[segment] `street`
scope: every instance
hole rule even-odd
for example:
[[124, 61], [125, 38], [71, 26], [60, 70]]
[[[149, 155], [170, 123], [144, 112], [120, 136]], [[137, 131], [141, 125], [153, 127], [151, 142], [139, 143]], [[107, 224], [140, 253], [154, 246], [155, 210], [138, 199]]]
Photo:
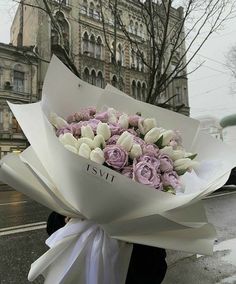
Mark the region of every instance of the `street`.
[[[45, 229], [45, 222], [50, 212], [50, 210], [40, 205], [18, 192], [10, 190], [8, 186], [0, 185], [0, 249], [1, 253], [0, 264], [0, 284], [24, 284], [28, 283], [27, 276], [31, 263], [46, 251], [47, 247], [44, 243], [47, 236]], [[236, 221], [235, 217], [236, 213], [236, 194], [231, 193], [209, 198], [204, 200], [209, 221], [215, 225], [218, 235], [214, 255], [212, 256], [198, 256], [175, 251], [167, 251], [168, 271], [163, 284], [215, 284], [236, 283]], [[38, 284], [43, 283], [43, 278], [41, 277], [32, 282]]]

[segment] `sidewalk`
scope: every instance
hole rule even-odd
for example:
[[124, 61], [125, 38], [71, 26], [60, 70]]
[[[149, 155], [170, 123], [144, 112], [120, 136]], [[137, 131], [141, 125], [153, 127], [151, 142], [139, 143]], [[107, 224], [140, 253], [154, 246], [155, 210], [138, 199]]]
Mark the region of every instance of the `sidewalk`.
[[229, 187], [227, 186], [218, 191], [204, 200], [204, 201], [209, 223], [213, 224], [217, 232], [217, 239], [214, 246], [214, 251], [212, 256], [203, 256], [171, 250], [167, 250], [167, 258], [168, 268], [166, 276], [162, 284], [236, 284], [236, 223], [235, 219], [236, 211], [236, 187]]

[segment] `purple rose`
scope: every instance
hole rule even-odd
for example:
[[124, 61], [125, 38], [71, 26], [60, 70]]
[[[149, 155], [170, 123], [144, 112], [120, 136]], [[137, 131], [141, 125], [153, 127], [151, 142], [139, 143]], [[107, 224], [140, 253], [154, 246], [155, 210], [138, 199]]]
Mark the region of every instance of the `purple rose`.
[[159, 148], [156, 145], [152, 144], [146, 144], [146, 143], [142, 145], [142, 149], [143, 153], [150, 155], [154, 155], [154, 156], [158, 157]]
[[57, 130], [56, 133], [57, 137], [58, 137], [62, 134], [68, 133], [72, 133], [73, 135], [73, 130], [69, 124], [68, 126], [66, 126]]
[[139, 120], [145, 120], [138, 115], [131, 115], [130, 117], [129, 115], [128, 122], [129, 120], [129, 125], [133, 126], [134, 127], [138, 127], [138, 124]]
[[161, 190], [162, 188], [161, 174], [157, 174], [155, 167], [151, 164], [144, 161], [141, 161], [134, 165], [134, 171], [133, 176], [134, 174], [134, 180], [142, 184], [144, 184]]
[[164, 154], [160, 154], [158, 158], [160, 159], [160, 168], [161, 172], [165, 172], [172, 171], [173, 169], [173, 162], [169, 156]]
[[122, 129], [118, 123], [111, 123], [110, 122], [109, 127], [111, 131], [111, 135], [120, 135], [122, 133]]
[[121, 173], [123, 174], [121, 175], [127, 176], [127, 177], [132, 179], [133, 177], [133, 166], [128, 166], [124, 167]]
[[170, 186], [175, 189], [176, 189], [180, 188], [181, 184], [179, 178], [179, 177], [175, 171], [169, 171], [171, 172], [166, 172], [162, 175], [161, 179], [162, 179], [163, 186]]
[[115, 135], [111, 136], [106, 142], [106, 145], [115, 145], [120, 136], [121, 135]]
[[107, 145], [103, 151], [104, 153], [105, 162], [110, 166], [115, 169], [120, 170], [124, 168], [127, 164], [128, 160], [128, 152], [118, 145]]
[[104, 123], [108, 122], [109, 116], [108, 111], [104, 111], [104, 112], [97, 113], [95, 116], [95, 118], [99, 120]]
[[90, 119], [87, 123], [88, 126], [89, 124], [95, 134], [96, 132], [97, 127], [100, 122], [98, 119], [92, 118], [94, 119]]
[[157, 172], [160, 172], [160, 161], [156, 156], [152, 155], [145, 154], [143, 155], [138, 158], [138, 162], [144, 161], [145, 162], [150, 164], [155, 168]]
[[133, 136], [133, 139], [134, 143], [140, 145], [141, 147], [145, 144], [146, 144], [144, 140], [137, 136]]

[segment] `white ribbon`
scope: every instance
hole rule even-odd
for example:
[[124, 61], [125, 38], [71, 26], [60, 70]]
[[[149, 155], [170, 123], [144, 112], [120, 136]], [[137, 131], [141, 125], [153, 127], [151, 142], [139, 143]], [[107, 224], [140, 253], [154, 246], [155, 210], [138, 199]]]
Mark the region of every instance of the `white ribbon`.
[[102, 227], [87, 220], [71, 219], [66, 226], [57, 231], [50, 237], [46, 240], [46, 244], [51, 248], [31, 265], [31, 269], [28, 276], [29, 281], [32, 281], [41, 274], [45, 277], [45, 284], [93, 284], [121, 284], [125, 283], [126, 276], [132, 249], [132, 245], [127, 243], [118, 241], [109, 237], [102, 228]]

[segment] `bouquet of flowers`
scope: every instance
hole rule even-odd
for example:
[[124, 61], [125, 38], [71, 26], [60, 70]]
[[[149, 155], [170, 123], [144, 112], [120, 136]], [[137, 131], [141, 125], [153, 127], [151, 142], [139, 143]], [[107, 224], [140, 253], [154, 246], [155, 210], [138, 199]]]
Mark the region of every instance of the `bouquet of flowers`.
[[222, 143], [198, 131], [199, 123], [195, 120], [133, 99], [108, 85], [105, 90], [89, 85], [76, 77], [54, 56], [44, 82], [42, 101], [37, 103], [25, 105], [9, 105], [31, 145], [21, 155], [11, 154], [3, 158], [0, 165], [0, 179], [49, 208], [71, 218], [67, 225], [53, 234], [46, 242], [50, 249], [32, 264], [28, 279], [33, 280], [42, 273], [45, 278], [45, 283], [123, 284], [125, 280], [132, 247], [131, 243], [136, 243], [203, 254], [212, 254], [215, 231], [212, 225], [208, 223], [200, 200], [224, 184], [235, 164], [235, 158], [231, 150]]
[[[103, 164], [120, 173], [140, 183], [162, 191], [174, 193], [184, 191], [180, 178], [186, 171], [190, 171], [199, 164], [192, 160], [198, 155], [186, 152], [182, 145], [182, 140], [179, 132], [158, 127], [155, 118], [143, 118], [139, 115], [129, 115], [117, 111], [113, 108], [107, 108], [105, 111], [97, 112], [95, 107], [88, 107], [71, 115], [65, 120], [55, 114], [51, 114], [51, 122], [55, 127], [57, 136], [66, 149], [85, 158], [89, 159], [99, 164]], [[96, 174], [96, 168], [90, 170]]]

